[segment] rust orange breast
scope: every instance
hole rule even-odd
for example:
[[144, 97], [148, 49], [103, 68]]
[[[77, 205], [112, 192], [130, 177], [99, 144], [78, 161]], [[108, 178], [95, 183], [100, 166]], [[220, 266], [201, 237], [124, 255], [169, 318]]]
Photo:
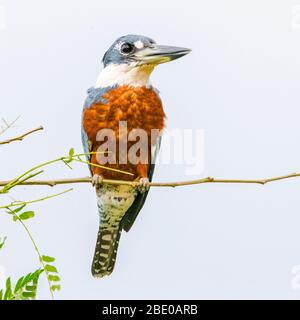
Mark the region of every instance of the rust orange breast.
[[[84, 110], [83, 119], [83, 127], [92, 146], [92, 151], [96, 152], [100, 144], [96, 141], [96, 137], [99, 131], [103, 129], [110, 129], [115, 132], [117, 143], [123, 138], [118, 135], [119, 131], [119, 121], [126, 121], [127, 128], [128, 132], [134, 129], [143, 129], [147, 134], [149, 138], [148, 147], [151, 151], [151, 130], [156, 129], [161, 130], [164, 128], [165, 116], [161, 101], [158, 95], [153, 89], [144, 87], [136, 87], [120, 86], [109, 91], [102, 96], [101, 102], [92, 104], [90, 107]], [[100, 174], [109, 179], [117, 179], [132, 180], [140, 176], [146, 176], [149, 168], [150, 158], [149, 163], [145, 165], [128, 163], [124, 164], [114, 163], [116, 164], [107, 164], [105, 166], [129, 172], [133, 174], [133, 176], [126, 175], [103, 169], [96, 167], [92, 167], [93, 174]], [[98, 163], [95, 154], [91, 159], [91, 163]], [[128, 149], [132, 145], [128, 142]]]

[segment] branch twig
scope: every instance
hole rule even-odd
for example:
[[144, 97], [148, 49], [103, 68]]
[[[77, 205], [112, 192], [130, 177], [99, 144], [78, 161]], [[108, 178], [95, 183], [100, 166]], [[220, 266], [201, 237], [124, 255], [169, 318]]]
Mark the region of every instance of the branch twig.
[[[130, 175], [134, 175], [133, 174], [128, 172], [116, 169], [110, 168], [100, 165], [92, 163], [91, 162], [82, 160], [81, 157], [87, 155], [86, 153], [80, 154], [74, 154], [74, 150], [70, 148], [69, 155], [66, 157], [60, 157], [56, 159], [45, 162], [34, 167], [28, 170], [27, 171], [16, 178], [10, 181], [6, 184], [4, 186], [1, 190], [0, 188], [0, 194], [2, 193], [6, 193], [11, 189], [16, 186], [20, 184], [23, 184], [30, 179], [44, 172], [43, 171], [43, 170], [36, 172], [36, 170], [54, 163], [61, 162], [61, 161], [66, 165], [71, 168], [70, 164], [72, 161], [76, 161], [89, 164], [89, 165], [99, 167], [104, 169], [122, 173]], [[87, 154], [92, 154], [96, 152], [91, 152], [93, 153], [89, 153]]]
[[[293, 173], [291, 174], [272, 178], [262, 179], [219, 179], [211, 177], [208, 177], [200, 179], [192, 180], [177, 182], [151, 182], [149, 187], [175, 187], [193, 185], [208, 183], [223, 183], [246, 184], [257, 184], [264, 185], [271, 182], [293, 178], [300, 177], [300, 173]], [[77, 183], [91, 183], [92, 179], [89, 177], [85, 177], [81, 178], [62, 179], [50, 180], [28, 180], [20, 183], [17, 185], [43, 185], [52, 187], [56, 185], [72, 184]], [[138, 181], [130, 181], [112, 180], [104, 179], [102, 183], [113, 185], [129, 185], [135, 187], [138, 185]], [[0, 181], [0, 186], [5, 186], [13, 181]]]
[[26, 201], [14, 201], [6, 205], [2, 206], [0, 206], [0, 209], [9, 209], [9, 210], [13, 207], [15, 207], [26, 206], [26, 205], [40, 202], [54, 198], [55, 198], [71, 191], [73, 191], [73, 187], [69, 189], [64, 191], [53, 195], [47, 196], [37, 199]]
[[2, 121], [3, 125], [0, 126], [1, 127], [0, 134], [1, 136], [4, 133], [9, 129], [19, 120], [20, 116], [19, 115], [16, 119], [9, 123], [3, 118], [2, 117]]
[[24, 138], [33, 133], [44, 129], [42, 128], [44, 127], [40, 126], [38, 128], [31, 130], [19, 136], [12, 138], [2, 141], [0, 141], [0, 145], [8, 144], [12, 142], [18, 141], [22, 141]]

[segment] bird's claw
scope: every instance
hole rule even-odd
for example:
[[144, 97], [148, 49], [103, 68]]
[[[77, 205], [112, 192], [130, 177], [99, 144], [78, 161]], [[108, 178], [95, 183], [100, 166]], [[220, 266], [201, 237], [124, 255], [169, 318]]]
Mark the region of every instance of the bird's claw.
[[99, 188], [103, 182], [103, 177], [102, 175], [94, 174], [92, 178], [92, 183], [93, 187]]
[[139, 183], [137, 187], [137, 189], [140, 191], [138, 192], [144, 193], [148, 191], [150, 187], [150, 183], [148, 178], [140, 178]]

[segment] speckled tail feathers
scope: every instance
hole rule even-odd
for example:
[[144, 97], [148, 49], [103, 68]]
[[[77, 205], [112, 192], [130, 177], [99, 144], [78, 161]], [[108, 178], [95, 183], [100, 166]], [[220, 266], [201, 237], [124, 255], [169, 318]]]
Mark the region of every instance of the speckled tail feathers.
[[99, 229], [95, 251], [91, 270], [94, 277], [99, 278], [106, 276], [111, 274], [114, 268], [117, 254], [117, 251], [121, 234], [121, 227], [117, 228], [103, 229], [100, 225]]

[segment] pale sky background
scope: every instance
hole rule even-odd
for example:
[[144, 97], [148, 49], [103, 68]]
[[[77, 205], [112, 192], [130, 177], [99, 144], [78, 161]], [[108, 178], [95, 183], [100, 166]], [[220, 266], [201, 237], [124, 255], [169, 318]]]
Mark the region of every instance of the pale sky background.
[[[144, 34], [155, 39], [158, 43], [189, 47], [194, 51], [184, 58], [157, 68], [152, 77], [153, 84], [160, 90], [168, 118], [168, 128], [197, 128], [205, 130], [205, 166], [201, 177], [212, 176], [223, 178], [264, 178], [300, 171], [300, 62], [300, 1], [270, 0], [158, 1], [116, 1], [0, 0], [0, 88], [1, 116], [10, 121], [21, 114], [20, 122], [5, 137], [13, 136], [40, 125], [45, 127], [44, 132], [36, 133], [22, 142], [1, 147], [0, 179], [9, 179], [34, 165], [65, 154], [71, 146], [81, 153], [80, 126], [81, 111], [87, 88], [94, 84], [101, 66], [101, 58], [106, 50], [117, 37], [130, 33]], [[116, 267], [113, 276], [98, 281], [91, 276], [90, 269], [98, 226], [98, 219], [94, 190], [88, 185], [74, 185], [74, 191], [60, 198], [30, 206], [36, 213], [36, 217], [27, 223], [42, 252], [56, 257], [56, 264], [62, 279], [62, 291], [55, 295], [59, 299], [134, 299], [285, 298], [300, 299], [300, 287], [293, 273], [300, 264], [300, 180], [295, 179], [267, 185], [205, 185], [173, 189], [153, 189], [132, 230], [121, 239]], [[0, 272], [4, 270], [15, 279], [39, 267], [39, 262], [29, 240], [21, 227], [2, 212], [0, 226], [0, 236], [8, 235], [6, 247], [0, 252]], [[65, 190], [70, 186], [46, 187], [18, 187], [10, 195], [16, 199], [29, 200]], [[185, 175], [185, 165], [162, 165], [157, 168], [154, 179], [158, 181], [177, 181], [199, 177]], [[75, 164], [73, 172], [62, 165], [54, 165], [44, 174], [44, 178], [77, 177], [88, 175], [87, 167]], [[50, 298], [44, 277], [39, 290], [39, 298]], [[1, 197], [0, 201], [2, 205], [11, 199]]]

